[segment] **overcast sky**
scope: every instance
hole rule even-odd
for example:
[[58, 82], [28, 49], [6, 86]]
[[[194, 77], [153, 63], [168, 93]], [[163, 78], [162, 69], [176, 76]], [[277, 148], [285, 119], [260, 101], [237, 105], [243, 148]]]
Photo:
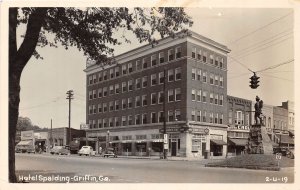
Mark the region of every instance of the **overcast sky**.
[[[187, 13], [192, 17], [194, 24], [191, 30], [227, 46], [231, 51], [228, 60], [228, 95], [254, 100], [256, 95], [260, 96], [266, 104], [277, 105], [281, 105], [281, 101], [294, 100], [294, 63], [291, 62], [277, 68], [258, 73], [260, 77], [260, 87], [254, 90], [249, 87], [249, 77], [251, 77], [251, 73], [248, 69], [258, 71], [294, 59], [293, 16], [293, 9], [282, 9], [266, 8], [256, 9], [236, 8], [224, 9], [210, 7], [206, 8], [191, 8], [187, 9]], [[38, 50], [40, 54], [44, 57], [44, 60], [38, 60], [31, 58], [23, 72], [21, 80], [21, 91], [20, 116], [29, 117], [33, 123], [42, 127], [46, 127], [50, 128], [50, 120], [53, 119], [53, 127], [68, 127], [68, 102], [66, 99], [66, 92], [71, 89], [74, 90], [74, 99], [72, 102], [72, 118], [71, 123], [73, 128], [79, 128], [80, 123], [85, 123], [86, 119], [86, 109], [85, 105], [86, 81], [84, 70], [85, 69], [86, 57], [75, 48], [70, 48], [66, 51], [63, 47], [55, 48], [46, 47]], [[122, 53], [142, 45], [133, 40], [131, 44], [125, 44], [115, 47], [115, 55]], [[23, 34], [26, 28], [20, 27], [19, 34]]]

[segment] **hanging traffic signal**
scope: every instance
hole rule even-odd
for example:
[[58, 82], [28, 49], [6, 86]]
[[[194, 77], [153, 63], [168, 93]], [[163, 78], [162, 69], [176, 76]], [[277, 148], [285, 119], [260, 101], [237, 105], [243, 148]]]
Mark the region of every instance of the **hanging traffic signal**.
[[256, 76], [256, 75], [255, 71], [253, 76], [251, 76], [250, 80], [251, 78], [250, 83], [250, 85], [249, 86], [253, 89], [255, 89], [260, 85], [257, 83], [261, 82], [257, 80], [261, 77]]

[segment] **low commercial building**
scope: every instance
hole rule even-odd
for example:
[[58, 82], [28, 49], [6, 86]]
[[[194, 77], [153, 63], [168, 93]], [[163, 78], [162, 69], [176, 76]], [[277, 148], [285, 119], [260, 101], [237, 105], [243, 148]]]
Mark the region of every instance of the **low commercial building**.
[[[70, 129], [67, 127], [62, 127], [58, 128], [53, 128], [53, 129], [48, 131], [49, 133], [49, 138], [52, 138], [52, 140], [50, 139], [52, 147], [53, 146], [57, 145], [59, 146], [63, 146], [68, 145], [69, 142], [76, 138], [83, 137], [87, 136], [86, 135], [85, 130], [80, 130], [72, 128], [71, 129], [71, 139], [69, 139]], [[95, 145], [94, 146], [95, 148]]]

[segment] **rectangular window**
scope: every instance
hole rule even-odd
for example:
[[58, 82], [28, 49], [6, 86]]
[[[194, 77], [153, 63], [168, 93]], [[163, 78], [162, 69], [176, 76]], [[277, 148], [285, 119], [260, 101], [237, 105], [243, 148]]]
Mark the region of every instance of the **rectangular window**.
[[196, 101], [196, 91], [197, 90], [193, 89], [191, 90], [192, 100], [192, 101]]
[[210, 119], [210, 123], [213, 123], [213, 113], [210, 113], [209, 116]]
[[147, 87], [147, 76], [144, 76], [142, 79], [142, 86], [143, 88]]
[[206, 63], [207, 59], [207, 52], [204, 52], [203, 57], [203, 62]]
[[105, 118], [103, 120], [103, 126], [106, 128], [108, 124], [108, 120], [109, 119]]
[[117, 65], [117, 67], [115, 67], [115, 75], [116, 77], [120, 76], [120, 69]]
[[146, 58], [143, 58], [142, 62], [143, 66], [143, 69], [145, 69], [149, 66], [148, 65]]
[[123, 93], [127, 91], [127, 89], [126, 82], [122, 82], [122, 91]]
[[93, 82], [93, 80], [92, 76], [89, 76], [89, 84], [90, 86]]
[[168, 121], [170, 122], [174, 121], [174, 114], [173, 110], [169, 110], [168, 113]]
[[191, 113], [191, 120], [194, 121], [196, 120], [196, 114], [195, 110], [192, 110]]
[[159, 113], [158, 120], [159, 118], [159, 123], [163, 122], [164, 120], [164, 113], [165, 112], [161, 111]]
[[164, 52], [160, 52], [159, 55], [159, 63], [164, 63]]
[[223, 77], [220, 76], [220, 81], [219, 86], [223, 87]]
[[119, 106], [119, 100], [116, 100], [115, 103], [115, 110], [118, 111], [120, 107]]
[[114, 89], [113, 85], [110, 85], [109, 90], [110, 95], [113, 95], [114, 93]]
[[133, 80], [129, 80], [128, 83], [128, 91], [132, 91], [133, 89]]
[[102, 73], [101, 71], [98, 76], [98, 81], [101, 82], [103, 80]]
[[138, 78], [136, 80], [136, 89], [140, 89], [141, 87], [141, 80], [142, 79]]
[[160, 72], [159, 75], [159, 84], [163, 84], [164, 82], [164, 72]]
[[222, 57], [219, 64], [220, 68], [223, 68], [224, 60]]
[[119, 94], [120, 90], [120, 85], [119, 84], [115, 84], [115, 94]]
[[215, 104], [218, 105], [218, 94], [215, 94]]
[[163, 103], [164, 99], [164, 95], [163, 91], [162, 91], [158, 93], [158, 102], [159, 104]]
[[156, 93], [151, 93], [151, 104], [153, 105], [157, 103], [157, 98]]
[[214, 64], [214, 56], [212, 55], [210, 55], [210, 64]]
[[123, 75], [127, 74], [127, 68], [126, 64], [123, 64], [122, 67], [122, 73]]
[[221, 114], [219, 120], [219, 124], [223, 124], [223, 114]]
[[201, 81], [201, 74], [202, 70], [200, 69], [198, 70], [197, 71], [197, 80]]
[[133, 71], [133, 67], [132, 63], [128, 63], [128, 73], [134, 72]]
[[219, 85], [219, 76], [217, 75], [215, 75], [215, 83], [213, 84], [218, 85]]
[[202, 52], [203, 51], [199, 50], [197, 55], [197, 59], [200, 60], [201, 60]]
[[96, 90], [93, 90], [93, 98], [96, 99], [97, 97], [97, 95]]
[[157, 123], [157, 121], [156, 117], [157, 117], [155, 112], [152, 112], [151, 115], [151, 123]]
[[108, 111], [107, 104], [108, 103], [103, 103], [103, 112], [107, 112]]
[[93, 75], [93, 83], [95, 84], [97, 82], [96, 75]]
[[171, 69], [169, 70], [168, 71], [168, 80], [169, 82], [174, 81], [174, 71], [175, 70]]
[[206, 111], [204, 111], [204, 113], [202, 117], [202, 121], [205, 122], [206, 122]]
[[128, 109], [132, 108], [133, 107], [132, 102], [132, 98], [130, 98], [132, 97], [128, 98]]
[[96, 107], [97, 106], [93, 105], [93, 113], [96, 114], [97, 112]]
[[98, 89], [98, 98], [101, 98], [102, 96], [102, 88]]
[[175, 110], [175, 117], [176, 121], [181, 121], [181, 114], [180, 110]]
[[126, 101], [127, 103], [126, 99], [122, 99], [122, 109], [126, 109], [127, 107]]
[[136, 60], [136, 70], [138, 71], [142, 69], [141, 61], [140, 60]]
[[142, 95], [142, 104], [143, 106], [147, 106], [147, 95]]
[[213, 85], [214, 83], [214, 74], [211, 73], [210, 76], [210, 84]]
[[207, 72], [203, 72], [203, 82], [205, 82], [206, 84], [207, 80]]
[[175, 70], [175, 80], [178, 81], [176, 80], [181, 80], [181, 67], [177, 68]]
[[111, 101], [109, 103], [109, 111], [113, 111], [114, 109], [114, 103], [115, 102]]
[[201, 100], [201, 90], [197, 90], [197, 97], [196, 98], [199, 103]]
[[168, 102], [173, 102], [174, 100], [174, 93], [173, 89], [169, 89], [171, 90], [168, 90]]
[[233, 124], [232, 119], [233, 114], [233, 110], [229, 110], [228, 115], [228, 122], [229, 124]]
[[151, 66], [156, 66], [157, 64], [156, 55], [152, 55], [151, 58]]
[[115, 125], [116, 127], [120, 126], [119, 117], [115, 117]]
[[108, 91], [107, 87], [104, 87], [103, 90], [103, 97], [106, 97], [108, 95]]
[[129, 115], [128, 118], [128, 125], [133, 125], [133, 119], [132, 115]]
[[114, 78], [114, 70], [112, 69], [110, 69], [110, 79]]
[[89, 100], [92, 100], [93, 98], [93, 96], [92, 91], [89, 91]]
[[142, 117], [142, 124], [147, 124], [147, 114], [143, 114]]
[[141, 121], [139, 113], [138, 115], [135, 115], [135, 124], [137, 125], [141, 124]]
[[196, 47], [195, 47], [193, 48], [192, 49], [192, 58], [196, 58]]
[[220, 58], [216, 57], [215, 62], [215, 66], [218, 67], [219, 65], [219, 59]]
[[168, 51], [168, 61], [170, 61], [174, 60], [174, 51], [175, 50], [171, 49], [169, 50]]
[[135, 107], [140, 107], [141, 103], [140, 98], [140, 96], [136, 96], [135, 99]]
[[156, 74], [152, 74], [151, 77], [151, 85], [153, 86], [157, 84], [157, 81]]
[[126, 116], [122, 116], [122, 126], [126, 126], [127, 125], [126, 120]]
[[113, 118], [109, 118], [109, 126], [112, 127], [114, 126]]
[[107, 80], [108, 79], [107, 72], [108, 71], [103, 71], [103, 80]]
[[218, 121], [218, 114], [219, 113], [215, 114], [214, 123], [216, 123], [217, 125]]
[[201, 120], [201, 111], [197, 111], [197, 121], [200, 122]]
[[181, 88], [176, 88], [175, 91], [175, 99], [176, 101], [180, 101], [181, 99]]
[[192, 70], [192, 80], [196, 80], [196, 69], [194, 67]]
[[202, 98], [202, 102], [206, 103], [207, 92], [205, 91], [203, 91]]
[[102, 128], [102, 119], [98, 119], [98, 128]]
[[93, 112], [92, 106], [89, 106], [89, 114], [92, 114]]
[[176, 55], [176, 59], [181, 58], [181, 47], [176, 47], [175, 51]]
[[214, 102], [214, 98], [213, 93], [210, 93], [210, 103], [213, 104]]
[[221, 95], [220, 94], [219, 105], [223, 105], [223, 95]]
[[102, 104], [98, 104], [98, 113], [102, 113]]

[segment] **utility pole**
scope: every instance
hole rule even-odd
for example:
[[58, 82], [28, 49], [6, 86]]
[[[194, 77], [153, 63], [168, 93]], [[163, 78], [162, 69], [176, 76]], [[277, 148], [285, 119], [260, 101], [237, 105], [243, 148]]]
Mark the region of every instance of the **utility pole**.
[[71, 100], [75, 98], [73, 98], [74, 93], [73, 95], [73, 90], [68, 90], [66, 94], [67, 94], [67, 98], [65, 98], [69, 100], [69, 119], [68, 123], [69, 133], [69, 137], [67, 143], [69, 145], [70, 145], [71, 139]]
[[166, 102], [167, 98], [166, 87], [166, 79], [167, 75], [166, 73], [166, 69], [164, 69], [164, 75], [163, 92], [164, 96], [163, 101], [163, 130], [164, 137], [163, 148], [163, 159], [167, 159], [167, 155], [168, 141], [166, 127]]
[[52, 117], [51, 119], [51, 123], [50, 136], [50, 148], [53, 144], [53, 140], [52, 131]]

